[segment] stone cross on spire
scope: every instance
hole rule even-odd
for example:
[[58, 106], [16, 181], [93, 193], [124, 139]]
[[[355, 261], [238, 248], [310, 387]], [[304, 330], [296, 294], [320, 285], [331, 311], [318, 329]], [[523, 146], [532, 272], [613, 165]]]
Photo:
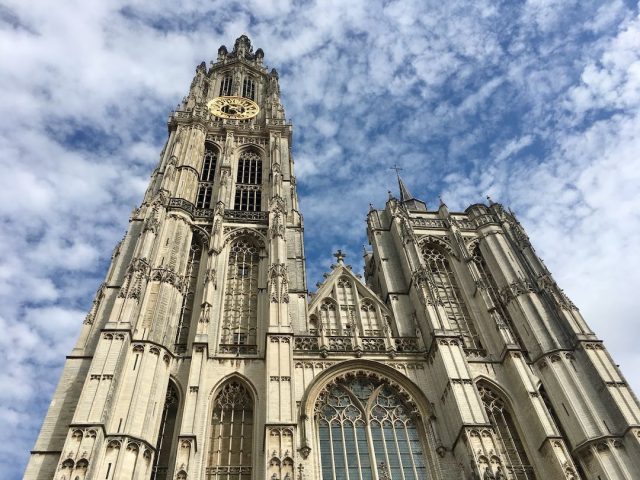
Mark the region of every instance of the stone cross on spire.
[[398, 177], [399, 177], [399, 172], [403, 170], [402, 168], [397, 166], [395, 163], [393, 167], [390, 167], [390, 169], [395, 170]]
[[343, 265], [344, 263], [344, 259], [346, 256], [346, 254], [340, 249], [338, 249], [336, 253], [333, 254], [334, 258], [335, 256], [339, 265]]

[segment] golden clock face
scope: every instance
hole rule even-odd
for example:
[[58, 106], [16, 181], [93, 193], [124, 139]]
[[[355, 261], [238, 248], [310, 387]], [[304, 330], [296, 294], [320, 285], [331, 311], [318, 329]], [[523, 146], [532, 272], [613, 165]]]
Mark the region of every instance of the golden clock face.
[[221, 96], [211, 100], [207, 103], [207, 107], [212, 114], [220, 118], [239, 120], [249, 119], [255, 117], [259, 112], [259, 106], [253, 101], [246, 98], [234, 96]]

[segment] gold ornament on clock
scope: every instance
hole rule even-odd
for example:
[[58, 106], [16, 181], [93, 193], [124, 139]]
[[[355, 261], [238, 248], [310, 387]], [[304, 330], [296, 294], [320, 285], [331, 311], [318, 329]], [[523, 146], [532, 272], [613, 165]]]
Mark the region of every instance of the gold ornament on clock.
[[237, 120], [245, 120], [255, 117], [259, 112], [260, 108], [255, 102], [247, 98], [235, 96], [220, 96], [208, 101], [207, 106], [210, 112], [217, 117], [221, 118]]

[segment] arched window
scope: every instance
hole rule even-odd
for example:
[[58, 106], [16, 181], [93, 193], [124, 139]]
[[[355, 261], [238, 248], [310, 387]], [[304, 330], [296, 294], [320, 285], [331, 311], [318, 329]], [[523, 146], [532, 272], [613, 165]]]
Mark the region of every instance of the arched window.
[[243, 237], [234, 241], [230, 248], [224, 298], [224, 316], [221, 340], [221, 352], [226, 353], [256, 353], [257, 304], [258, 280], [259, 248], [250, 237]]
[[338, 302], [342, 305], [354, 305], [354, 296], [352, 287], [351, 283], [348, 278], [343, 277], [338, 280], [337, 287]]
[[499, 325], [509, 330], [513, 338], [516, 338], [521, 347], [524, 345], [519, 337], [514, 336], [513, 322], [511, 317], [500, 298], [499, 294], [499, 290], [495, 280], [489, 269], [478, 245], [476, 245], [473, 252], [473, 260], [476, 266], [480, 278], [481, 288], [485, 288], [492, 302], [495, 309], [492, 315], [497, 316], [497, 320], [505, 324]]
[[510, 413], [507, 409], [503, 400], [487, 385], [480, 383], [478, 388], [484, 407], [491, 423], [494, 428], [496, 433], [501, 456], [507, 463], [504, 465], [506, 472], [507, 478], [518, 480], [533, 480], [536, 478], [532, 467], [529, 461], [524, 447]]
[[243, 83], [243, 91], [242, 96], [246, 98], [248, 98], [252, 100], [255, 100], [255, 84], [254, 80], [250, 77], [245, 77]]
[[477, 333], [470, 317], [448, 258], [439, 247], [433, 244], [427, 243], [423, 248], [423, 254], [426, 264], [428, 273], [433, 282], [434, 292], [443, 306], [451, 326], [460, 332], [464, 340], [465, 348], [482, 348]]
[[186, 291], [183, 292], [183, 300], [180, 313], [180, 316], [176, 332], [175, 343], [175, 351], [178, 353], [184, 353], [188, 342], [190, 329], [195, 298], [197, 281], [201, 258], [202, 248], [198, 235], [194, 235], [189, 254], [185, 276], [185, 281]]
[[206, 144], [204, 154], [202, 171], [200, 175], [198, 193], [196, 203], [196, 208], [210, 208], [213, 191], [215, 172], [217, 160], [217, 150], [211, 144]]
[[205, 144], [205, 149], [202, 172], [200, 176], [200, 182], [210, 182], [214, 181], [215, 172], [217, 160], [217, 152], [213, 146], [209, 144]]
[[235, 204], [234, 208], [237, 210], [252, 211], [260, 211], [261, 207], [262, 161], [259, 155], [253, 152], [245, 151], [240, 156], [238, 166], [235, 199]]
[[333, 336], [337, 336], [341, 334], [341, 331], [337, 316], [336, 308], [332, 301], [324, 301], [320, 308], [321, 319], [323, 327], [325, 330], [327, 335]]
[[352, 479], [363, 480], [384, 479], [424, 480], [429, 478], [419, 429], [416, 420], [409, 413], [411, 409], [397, 390], [386, 381], [362, 374], [337, 381], [327, 386], [319, 396], [315, 406], [315, 412], [323, 479]]
[[222, 387], [215, 400], [212, 416], [210, 442], [207, 473], [207, 480], [251, 480], [252, 476], [253, 417], [253, 402], [251, 394], [241, 382], [232, 379]]
[[171, 478], [171, 472], [168, 471], [171, 464], [173, 448], [173, 442], [177, 421], [177, 417], [179, 402], [178, 391], [172, 381], [169, 381], [161, 421], [156, 450], [157, 454], [154, 463], [151, 480], [163, 480]]
[[362, 325], [362, 334], [365, 336], [382, 336], [382, 329], [379, 323], [378, 317], [375, 305], [370, 300], [364, 299], [360, 308], [360, 314]]
[[222, 78], [220, 92], [220, 96], [228, 96], [232, 95], [232, 76], [230, 75], [226, 75]]

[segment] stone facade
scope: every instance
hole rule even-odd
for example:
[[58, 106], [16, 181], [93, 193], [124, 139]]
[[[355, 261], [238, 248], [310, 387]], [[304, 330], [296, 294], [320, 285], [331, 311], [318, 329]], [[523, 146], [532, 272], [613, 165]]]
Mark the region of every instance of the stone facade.
[[[199, 65], [187, 97], [169, 119], [169, 136], [141, 206], [132, 212], [128, 232], [113, 253], [112, 263], [83, 324], [79, 339], [66, 363], [25, 474], [25, 479], [229, 479], [311, 480], [324, 478], [377, 479], [640, 479], [640, 411], [638, 402], [610, 355], [541, 262], [515, 216], [497, 203], [471, 205], [464, 213], [450, 213], [444, 204], [433, 212], [411, 195], [400, 179], [400, 198], [389, 198], [384, 209], [369, 211], [366, 228], [372, 250], [365, 253], [365, 282], [351, 271], [341, 252], [310, 301], [306, 284], [302, 217], [299, 210], [291, 149], [292, 128], [281, 105], [277, 71], [263, 67], [263, 52], [242, 35], [231, 52], [221, 46], [216, 63]], [[254, 98], [261, 112], [251, 120], [223, 120], [209, 114], [205, 102], [222, 94]]]

